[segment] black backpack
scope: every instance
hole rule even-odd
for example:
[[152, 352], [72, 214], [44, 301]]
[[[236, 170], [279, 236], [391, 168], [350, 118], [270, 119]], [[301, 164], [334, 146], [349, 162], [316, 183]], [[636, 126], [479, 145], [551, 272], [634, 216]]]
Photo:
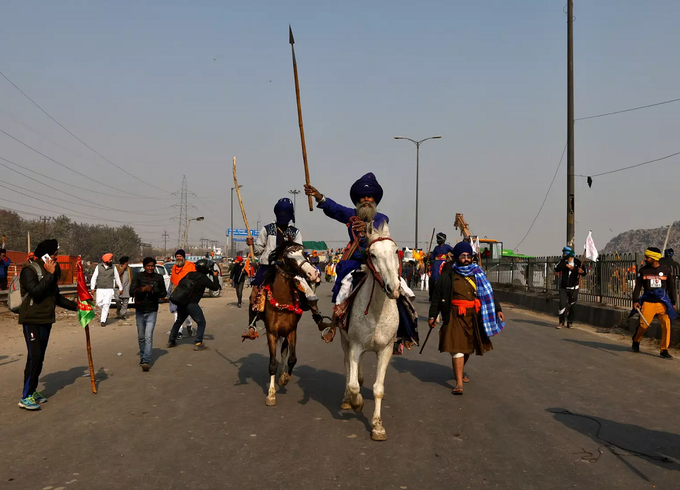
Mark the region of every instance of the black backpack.
[[195, 280], [190, 279], [188, 275], [181, 279], [178, 285], [174, 287], [172, 291], [169, 299], [175, 304], [179, 306], [186, 306], [189, 304], [197, 284]]

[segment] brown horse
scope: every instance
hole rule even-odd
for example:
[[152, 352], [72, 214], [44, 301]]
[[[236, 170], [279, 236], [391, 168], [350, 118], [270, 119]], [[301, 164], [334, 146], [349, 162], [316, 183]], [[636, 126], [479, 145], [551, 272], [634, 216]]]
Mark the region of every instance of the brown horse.
[[296, 338], [297, 326], [303, 311], [304, 297], [296, 285], [295, 276], [305, 277], [311, 282], [316, 282], [318, 278], [318, 270], [305, 258], [303, 246], [292, 242], [286, 242], [271, 253], [270, 260], [272, 265], [266, 274], [261, 288], [264, 299], [264, 310], [260, 315], [265, 324], [270, 357], [269, 369], [270, 379], [270, 385], [266, 399], [266, 406], [276, 406], [276, 394], [275, 377], [278, 371], [277, 344], [281, 342], [281, 355], [282, 373], [279, 379], [279, 386], [285, 386], [291, 378], [292, 371], [297, 361], [296, 352]]

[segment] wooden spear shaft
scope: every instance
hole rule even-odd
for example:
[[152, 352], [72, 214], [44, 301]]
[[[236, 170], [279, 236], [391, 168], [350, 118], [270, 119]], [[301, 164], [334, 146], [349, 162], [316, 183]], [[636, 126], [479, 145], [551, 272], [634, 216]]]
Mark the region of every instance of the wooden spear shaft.
[[95, 374], [92, 357], [91, 346], [90, 334], [89, 329], [89, 325], [85, 326], [86, 339], [87, 351], [89, 367], [91, 381], [91, 385], [93, 394], [97, 394], [97, 390], [96, 383]]
[[[291, 45], [293, 66], [295, 84], [297, 108], [301, 142], [304, 167], [306, 184], [310, 185], [310, 179], [307, 155], [301, 106], [300, 95], [300, 90], [296, 58], [294, 48], [294, 39], [291, 26], [289, 24], [289, 41]], [[310, 194], [308, 197], [309, 210], [313, 212], [313, 206], [312, 197]]]
[[[239, 203], [247, 233], [248, 238], [251, 238], [251, 234], [246, 214], [242, 200], [239, 186], [237, 178], [236, 165], [236, 158], [234, 155], [233, 160], [233, 171], [234, 185], [236, 190]], [[250, 257], [254, 259], [254, 250], [253, 245], [249, 245], [250, 251]]]

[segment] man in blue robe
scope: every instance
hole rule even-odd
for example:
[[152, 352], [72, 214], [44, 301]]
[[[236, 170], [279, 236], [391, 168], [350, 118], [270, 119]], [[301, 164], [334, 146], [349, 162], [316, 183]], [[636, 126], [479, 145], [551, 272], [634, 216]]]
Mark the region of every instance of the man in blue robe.
[[[389, 218], [376, 210], [383, 196], [383, 190], [373, 173], [367, 173], [359, 179], [351, 186], [350, 196], [355, 208], [346, 207], [325, 196], [314, 187], [310, 185], [304, 185], [306, 195], [313, 196], [318, 203], [317, 207], [323, 210], [326, 215], [346, 225], [350, 242], [343, 256], [343, 260], [339, 261], [336, 267], [337, 278], [333, 290], [332, 302], [336, 304], [340, 304], [347, 299], [358, 282], [360, 274], [354, 274], [361, 266], [365, 262], [364, 257], [365, 251], [368, 244], [366, 234], [367, 225], [372, 222], [374, 227], [379, 227], [384, 223], [389, 223]], [[320, 330], [324, 330], [323, 338], [328, 342], [332, 341], [337, 323], [337, 317], [334, 313], [331, 325], [323, 323], [318, 323]], [[411, 324], [405, 327], [408, 334], [403, 337], [417, 341], [417, 329], [414, 322], [401, 322]], [[356, 247], [352, 247], [356, 235], [358, 242]]]

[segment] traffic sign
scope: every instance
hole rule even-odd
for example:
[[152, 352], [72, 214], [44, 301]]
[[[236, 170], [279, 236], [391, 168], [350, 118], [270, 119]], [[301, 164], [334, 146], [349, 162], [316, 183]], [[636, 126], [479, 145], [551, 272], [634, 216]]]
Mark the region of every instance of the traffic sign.
[[[233, 229], [233, 236], [235, 237], [240, 236], [245, 237], [249, 236], [246, 229]], [[254, 237], [259, 236], [259, 230], [250, 230], [251, 235]], [[227, 229], [227, 236], [231, 236], [232, 229]]]

